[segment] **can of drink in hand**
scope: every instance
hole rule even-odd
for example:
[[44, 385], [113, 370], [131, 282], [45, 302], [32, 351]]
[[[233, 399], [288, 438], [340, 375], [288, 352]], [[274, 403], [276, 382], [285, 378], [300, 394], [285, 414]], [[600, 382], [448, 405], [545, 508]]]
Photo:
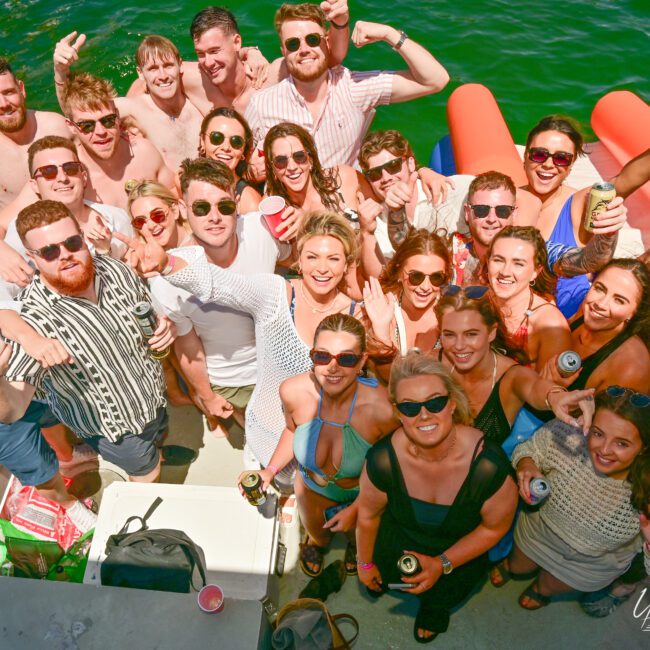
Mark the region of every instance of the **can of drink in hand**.
[[397, 564], [398, 569], [404, 577], [412, 577], [421, 572], [422, 568], [416, 556], [409, 553], [405, 553], [398, 559]]
[[[150, 303], [144, 301], [136, 304], [133, 308], [133, 313], [146, 340], [152, 337], [157, 327], [158, 323], [153, 307]], [[150, 350], [150, 353], [153, 358], [160, 359], [167, 357], [170, 351], [170, 347], [160, 351]]]
[[614, 185], [608, 182], [600, 182], [594, 184], [591, 189], [588, 196], [587, 204], [584, 221], [584, 230], [591, 232], [594, 230], [593, 218], [595, 214], [599, 214], [605, 212], [609, 203], [616, 197], [616, 193]]
[[530, 481], [529, 490], [531, 498], [531, 503], [534, 504], [538, 503], [547, 497], [550, 493], [550, 486], [547, 480], [542, 478], [536, 478]]
[[557, 361], [557, 367], [558, 371], [562, 377], [568, 377], [577, 371], [581, 368], [581, 356], [574, 351], [568, 350], [558, 356]]
[[242, 477], [241, 484], [243, 490], [249, 503], [254, 506], [260, 506], [264, 504], [266, 500], [266, 496], [262, 488], [262, 480], [258, 472], [248, 472]]

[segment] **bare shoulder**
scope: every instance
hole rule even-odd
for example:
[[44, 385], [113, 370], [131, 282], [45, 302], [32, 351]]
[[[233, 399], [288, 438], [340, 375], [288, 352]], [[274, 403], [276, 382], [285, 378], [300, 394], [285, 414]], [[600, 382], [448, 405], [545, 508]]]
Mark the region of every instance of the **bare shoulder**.
[[348, 183], [352, 183], [356, 184], [358, 181], [357, 171], [352, 167], [348, 165], [339, 165], [336, 169], [341, 179], [344, 184]]
[[183, 84], [184, 86], [193, 88], [200, 87], [202, 83], [201, 74], [198, 62], [192, 61], [182, 61], [181, 70], [183, 77]]
[[531, 321], [534, 327], [538, 329], [555, 329], [559, 328], [569, 330], [569, 326], [568, 322], [559, 309], [553, 304], [540, 298], [539, 303], [533, 305], [533, 313], [531, 317]]
[[287, 379], [281, 383], [279, 392], [283, 403], [291, 407], [304, 399], [306, 394], [312, 386], [311, 373], [303, 373]]
[[645, 392], [650, 391], [650, 353], [642, 340], [637, 336], [633, 336], [625, 342], [606, 359], [598, 369], [601, 381], [606, 380], [600, 388], [604, 388], [609, 384], [614, 383]]
[[56, 135], [64, 137], [71, 138], [71, 132], [64, 116], [56, 112], [42, 111], [34, 111], [34, 116], [36, 120], [37, 128], [37, 134], [40, 138], [45, 135]]
[[518, 209], [515, 221], [517, 226], [527, 226], [529, 225], [536, 226], [541, 208], [542, 204], [541, 200], [530, 192], [522, 188], [517, 188], [516, 194], [516, 198]]
[[129, 137], [129, 143], [131, 146], [135, 156], [142, 160], [146, 157], [147, 161], [154, 164], [162, 162], [162, 157], [159, 151], [151, 141], [145, 137], [133, 138], [135, 137]]

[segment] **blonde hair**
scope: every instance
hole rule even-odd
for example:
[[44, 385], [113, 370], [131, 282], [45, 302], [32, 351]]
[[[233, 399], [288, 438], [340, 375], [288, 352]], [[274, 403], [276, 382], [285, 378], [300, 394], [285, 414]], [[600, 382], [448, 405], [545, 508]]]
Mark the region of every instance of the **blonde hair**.
[[111, 105], [117, 94], [111, 82], [85, 72], [79, 72], [71, 75], [65, 85], [63, 96], [63, 112], [70, 119], [72, 107], [82, 110], [97, 111]]
[[436, 376], [441, 380], [450, 398], [456, 406], [452, 416], [453, 421], [458, 424], [468, 425], [472, 424], [473, 420], [468, 399], [464, 391], [452, 377], [448, 369], [432, 355], [426, 355], [416, 351], [411, 351], [406, 355], [395, 360], [392, 366], [388, 387], [391, 400], [396, 403], [396, 393], [397, 387], [402, 380], [417, 376]]
[[135, 56], [137, 66], [142, 69], [149, 59], [156, 61], [174, 61], [180, 64], [181, 60], [180, 54], [176, 46], [168, 39], [159, 35], [146, 35], [138, 46]]
[[297, 235], [297, 252], [299, 257], [306, 242], [314, 237], [321, 236], [330, 236], [339, 240], [343, 246], [344, 251], [347, 263], [349, 264], [356, 261], [358, 252], [357, 239], [354, 231], [345, 218], [333, 212], [323, 211], [316, 211], [308, 214], [302, 224]]
[[178, 205], [178, 198], [166, 187], [157, 182], [148, 180], [144, 180], [136, 184], [130, 192], [128, 196], [128, 213], [132, 218], [131, 207], [133, 202], [139, 198], [150, 197], [154, 197], [159, 199], [165, 203], [168, 207], [172, 207]]

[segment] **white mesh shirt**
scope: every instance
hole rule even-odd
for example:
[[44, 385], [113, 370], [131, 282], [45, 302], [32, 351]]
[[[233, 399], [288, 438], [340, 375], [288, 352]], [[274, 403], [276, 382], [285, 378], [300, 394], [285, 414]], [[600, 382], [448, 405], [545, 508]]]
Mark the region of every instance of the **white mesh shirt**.
[[209, 263], [202, 248], [197, 246], [178, 249], [170, 252], [186, 261], [188, 266], [166, 277], [169, 282], [196, 295], [204, 301], [211, 301], [249, 313], [254, 317], [257, 352], [258, 380], [246, 410], [246, 441], [257, 458], [265, 467], [268, 463], [277, 445], [285, 424], [279, 392], [280, 385], [285, 379], [310, 370], [312, 366], [309, 356], [309, 348], [299, 336], [292, 321], [286, 296], [286, 281], [279, 276], [271, 274], [240, 275]]

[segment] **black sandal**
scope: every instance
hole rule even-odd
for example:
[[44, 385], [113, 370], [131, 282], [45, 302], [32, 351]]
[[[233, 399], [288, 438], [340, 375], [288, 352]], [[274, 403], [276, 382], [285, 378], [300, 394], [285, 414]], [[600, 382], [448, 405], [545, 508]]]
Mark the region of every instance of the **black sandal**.
[[[430, 643], [438, 636], [439, 632], [435, 631], [430, 628], [430, 623], [428, 619], [429, 612], [421, 606], [420, 607], [415, 619], [413, 631], [413, 635], [416, 642], [422, 644]], [[431, 636], [423, 637], [418, 634], [420, 630], [427, 632], [431, 632]]]
[[[535, 588], [537, 586], [537, 581], [533, 581], [520, 596], [518, 600], [520, 607], [529, 611], [534, 611], [546, 606], [550, 603], [550, 597], [539, 593]], [[521, 600], [527, 598], [534, 606], [528, 606], [523, 604]]]
[[[490, 583], [496, 588], [501, 588], [511, 580], [520, 581], [529, 580], [537, 576], [539, 569], [535, 569], [529, 572], [516, 574], [511, 572], [509, 569], [509, 563], [507, 562], [507, 558], [505, 558], [493, 566], [489, 575]], [[495, 578], [500, 578], [500, 582], [495, 582]]]
[[358, 571], [357, 566], [357, 549], [356, 545], [351, 542], [348, 542], [345, 552], [344, 561], [346, 574], [349, 576], [353, 576], [357, 575]]
[[[303, 572], [308, 576], [312, 578], [317, 577], [323, 572], [323, 557], [326, 550], [322, 547], [308, 543], [309, 536], [306, 536], [305, 541], [300, 546], [301, 550], [300, 555], [300, 566]], [[310, 569], [307, 563], [318, 566], [316, 570]]]

